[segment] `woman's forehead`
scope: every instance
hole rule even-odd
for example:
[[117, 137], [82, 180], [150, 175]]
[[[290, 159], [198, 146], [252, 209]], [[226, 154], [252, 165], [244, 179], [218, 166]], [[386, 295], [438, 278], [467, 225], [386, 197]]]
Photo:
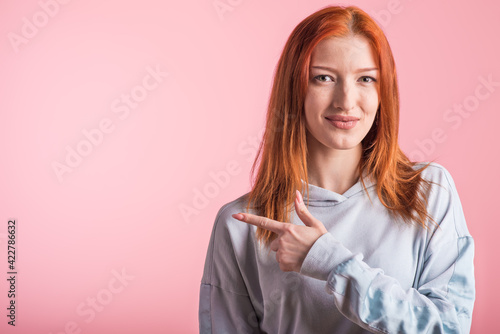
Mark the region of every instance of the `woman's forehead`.
[[366, 37], [359, 35], [354, 36], [340, 37], [328, 37], [320, 41], [312, 51], [310, 66], [314, 66], [335, 67], [335, 64], [345, 66], [356, 67], [360, 66], [364, 68], [372, 67], [376, 67], [376, 59], [368, 39]]

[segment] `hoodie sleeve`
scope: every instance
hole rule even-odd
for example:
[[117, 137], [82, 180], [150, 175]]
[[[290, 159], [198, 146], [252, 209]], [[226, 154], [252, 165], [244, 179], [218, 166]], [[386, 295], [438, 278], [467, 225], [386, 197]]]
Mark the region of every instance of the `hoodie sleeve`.
[[474, 241], [467, 229], [461, 204], [452, 177], [442, 168], [444, 189], [439, 190], [432, 210], [436, 213], [435, 218], [439, 226], [429, 239], [424, 255], [422, 268], [419, 273], [419, 278], [412, 288], [405, 290], [395, 278], [385, 275], [383, 269], [370, 267], [363, 259], [363, 254], [353, 254], [329, 233], [322, 235], [312, 246], [303, 263], [300, 273], [312, 277], [326, 281], [326, 292], [332, 295], [339, 311], [349, 319], [370, 332], [377, 333], [469, 333], [475, 294], [474, 268], [473, 264], [474, 250]]
[[255, 311], [249, 296], [237, 262], [233, 246], [230, 237], [226, 217], [227, 213], [226, 206], [221, 208], [216, 218], [209, 243], [205, 263], [203, 275], [201, 282], [199, 298], [199, 326], [200, 334], [206, 334], [261, 333]]

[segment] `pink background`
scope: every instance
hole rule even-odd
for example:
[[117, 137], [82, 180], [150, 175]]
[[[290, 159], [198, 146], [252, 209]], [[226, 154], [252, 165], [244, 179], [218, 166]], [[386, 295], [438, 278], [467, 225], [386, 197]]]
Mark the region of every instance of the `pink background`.
[[[198, 292], [210, 233], [218, 208], [249, 190], [249, 171], [262, 131], [274, 69], [285, 42], [294, 27], [309, 14], [331, 3], [324, 1], [247, 1], [237, 0], [175, 1], [109, 1], [1, 0], [0, 9], [0, 150], [2, 158], [0, 166], [0, 332], [5, 333], [198, 333]], [[338, 1], [359, 6], [374, 16], [386, 32], [397, 63], [401, 95], [400, 143], [407, 154], [419, 160], [434, 159], [451, 171], [460, 195], [469, 228], [476, 242], [475, 262], [477, 291], [472, 333], [492, 333], [496, 323], [498, 299], [498, 233], [497, 202], [499, 149], [494, 144], [499, 122], [500, 85], [486, 87], [479, 77], [500, 83], [500, 49], [498, 43], [500, 4], [485, 0], [444, 2], [399, 0]], [[15, 329], [7, 325], [6, 236], [8, 218], [17, 219], [17, 316]], [[53, 163], [66, 164], [68, 149], [81, 151], [85, 155], [58, 179]], [[456, 103], [468, 106], [464, 116], [450, 110]], [[137, 103], [129, 108], [121, 99], [130, 94]], [[168, 72], [154, 80], [147, 71]], [[82, 132], [86, 130], [95, 135], [91, 144]], [[218, 13], [214, 5], [226, 6], [227, 11]], [[190, 215], [180, 214], [188, 206], [192, 210]], [[123, 269], [126, 279], [115, 279]], [[199, 192], [209, 195], [202, 202]]]

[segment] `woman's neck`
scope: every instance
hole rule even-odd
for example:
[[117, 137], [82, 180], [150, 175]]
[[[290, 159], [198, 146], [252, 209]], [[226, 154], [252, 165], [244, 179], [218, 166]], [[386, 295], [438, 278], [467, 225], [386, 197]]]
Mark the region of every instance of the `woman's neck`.
[[357, 182], [359, 178], [359, 172], [358, 167], [362, 152], [362, 148], [361, 144], [349, 150], [337, 150], [329, 148], [319, 143], [308, 145], [308, 182], [312, 184], [334, 192], [339, 194], [343, 194]]

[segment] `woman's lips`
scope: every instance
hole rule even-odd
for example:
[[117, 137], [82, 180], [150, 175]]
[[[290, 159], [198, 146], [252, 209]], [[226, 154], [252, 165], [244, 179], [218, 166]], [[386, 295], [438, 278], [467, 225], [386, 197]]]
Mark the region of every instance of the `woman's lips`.
[[331, 116], [325, 117], [331, 124], [337, 128], [346, 130], [354, 128], [359, 120], [359, 118], [353, 116], [333, 115]]

